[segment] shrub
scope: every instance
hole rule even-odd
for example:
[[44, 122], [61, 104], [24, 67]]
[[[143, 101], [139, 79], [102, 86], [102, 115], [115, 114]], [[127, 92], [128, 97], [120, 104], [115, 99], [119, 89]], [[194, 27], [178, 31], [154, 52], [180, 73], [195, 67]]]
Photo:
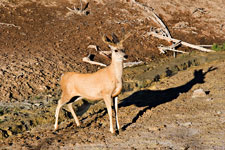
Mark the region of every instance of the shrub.
[[211, 48], [212, 50], [219, 51], [225, 50], [225, 43], [224, 43], [221, 45], [214, 43]]

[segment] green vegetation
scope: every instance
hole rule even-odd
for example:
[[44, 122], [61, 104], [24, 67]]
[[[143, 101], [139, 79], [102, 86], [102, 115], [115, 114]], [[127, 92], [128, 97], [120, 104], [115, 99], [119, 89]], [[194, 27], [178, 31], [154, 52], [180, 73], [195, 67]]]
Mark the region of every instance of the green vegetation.
[[2, 107], [0, 107], [0, 115], [1, 117], [4, 113], [4, 111]]
[[217, 51], [221, 51], [225, 50], [225, 43], [224, 43], [221, 45], [214, 43], [211, 48], [213, 50]]
[[0, 118], [0, 123], [3, 123], [4, 121], [5, 120], [1, 120]]

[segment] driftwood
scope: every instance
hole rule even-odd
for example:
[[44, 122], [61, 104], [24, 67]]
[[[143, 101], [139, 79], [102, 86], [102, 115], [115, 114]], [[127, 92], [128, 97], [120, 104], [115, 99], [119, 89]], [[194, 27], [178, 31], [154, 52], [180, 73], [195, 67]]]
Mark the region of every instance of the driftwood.
[[[181, 41], [181, 44], [186, 46], [192, 48], [205, 52], [215, 52], [215, 51], [201, 47], [201, 46], [194, 45], [186, 42]], [[169, 41], [169, 42], [173, 41], [171, 42], [179, 42], [180, 40], [172, 38], [171, 38], [164, 36], [161, 35], [156, 33], [157, 32], [148, 32], [148, 35], [151, 35], [158, 38]]]

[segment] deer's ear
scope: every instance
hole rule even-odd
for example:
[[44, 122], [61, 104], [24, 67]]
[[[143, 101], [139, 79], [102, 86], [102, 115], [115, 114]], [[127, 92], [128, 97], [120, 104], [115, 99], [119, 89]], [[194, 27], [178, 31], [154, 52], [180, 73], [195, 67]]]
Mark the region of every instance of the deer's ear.
[[102, 41], [107, 44], [108, 44], [108, 45], [112, 43], [112, 41], [105, 35], [102, 36]]
[[113, 51], [117, 49], [116, 47], [112, 45], [108, 45], [112, 52]]
[[112, 43], [112, 41], [106, 36], [104, 36], [106, 42]]

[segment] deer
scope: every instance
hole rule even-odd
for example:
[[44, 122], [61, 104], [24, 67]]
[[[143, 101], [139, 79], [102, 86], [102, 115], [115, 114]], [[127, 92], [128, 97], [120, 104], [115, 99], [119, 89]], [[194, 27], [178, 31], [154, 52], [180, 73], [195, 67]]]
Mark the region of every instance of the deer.
[[[114, 133], [113, 125], [112, 112], [112, 104], [114, 99], [116, 125], [118, 131], [120, 128], [118, 117], [118, 95], [121, 93], [122, 87], [123, 61], [127, 59], [129, 55], [126, 55], [124, 50], [123, 43], [130, 35], [128, 32], [121, 41], [118, 38], [114, 33], [112, 36], [112, 40], [107, 37], [108, 36], [103, 35], [102, 38], [103, 42], [107, 44], [111, 50], [111, 64], [93, 73], [88, 73], [84, 74], [75, 72], [70, 72], [64, 73], [61, 77], [60, 85], [62, 92], [61, 97], [58, 102], [58, 104], [56, 108], [55, 117], [56, 118], [54, 127], [56, 131], [58, 128], [58, 122], [59, 114], [61, 107], [66, 103], [70, 112], [71, 112], [77, 126], [80, 126], [80, 122], [73, 109], [72, 103], [79, 100], [83, 99], [87, 99], [90, 101], [104, 100], [107, 110], [109, 116], [110, 128], [109, 132]], [[74, 100], [71, 102], [72, 98]]]

